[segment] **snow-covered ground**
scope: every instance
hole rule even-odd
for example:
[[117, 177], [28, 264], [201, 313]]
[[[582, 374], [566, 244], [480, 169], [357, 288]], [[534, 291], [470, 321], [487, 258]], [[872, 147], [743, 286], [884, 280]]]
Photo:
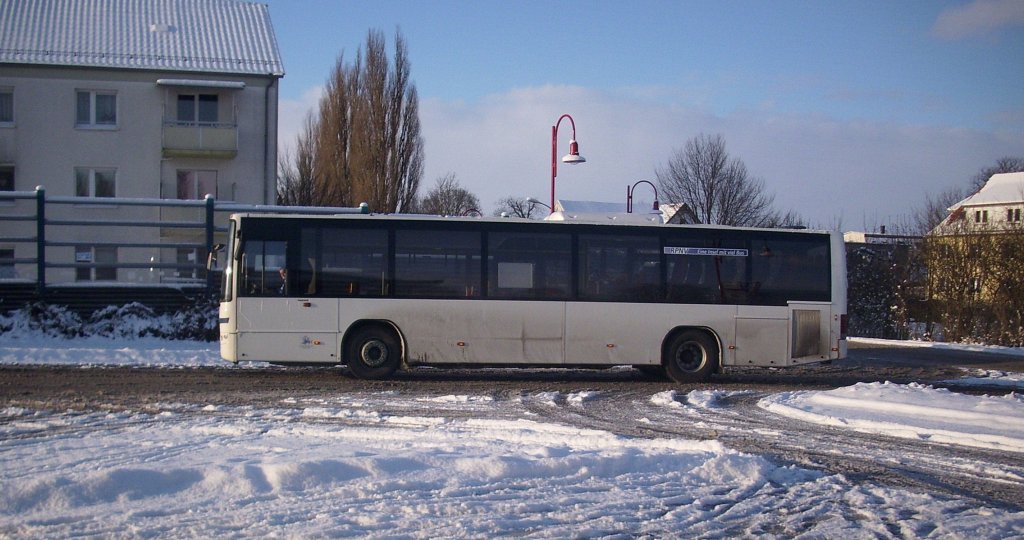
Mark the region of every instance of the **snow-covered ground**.
[[[492, 396], [459, 394], [428, 396], [382, 391], [282, 401], [269, 408], [218, 407], [187, 403], [165, 403], [159, 412], [116, 413], [30, 410], [13, 406], [0, 411], [0, 536], [51, 538], [81, 535], [198, 537], [219, 536], [497, 537], [729, 537], [738, 536], [1024, 538], [1024, 513], [968, 499], [858, 482], [839, 475], [776, 464], [760, 456], [736, 452], [715, 441], [628, 438], [603, 431], [557, 424], [526, 414], [513, 418]], [[1024, 454], [1024, 395], [970, 396], [916, 384], [869, 383], [834, 390], [778, 393], [763, 398], [759, 406], [773, 414], [846, 429]], [[0, 338], [0, 364], [42, 364], [182, 366], [226, 365], [231, 369], [262, 369], [262, 364], [233, 368], [218, 359], [214, 344], [153, 340]], [[716, 408], [717, 391], [695, 391], [678, 400], [664, 392], [652, 393], [649, 402], [670, 412], [687, 407]], [[579, 407], [595, 396], [582, 392], [519, 397]], [[1021, 373], [979, 372], [965, 375], [1022, 389]], [[423, 411], [424, 400], [436, 405], [437, 414], [396, 413], [406, 402], [410, 411]], [[1024, 485], [1024, 479], [1007, 476], [1006, 481]], [[477, 411], [471, 419], [457, 412]]]

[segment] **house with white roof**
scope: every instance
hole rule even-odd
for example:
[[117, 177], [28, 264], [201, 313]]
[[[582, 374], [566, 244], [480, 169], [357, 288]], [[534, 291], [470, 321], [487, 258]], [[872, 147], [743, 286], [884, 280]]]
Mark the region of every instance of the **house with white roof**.
[[942, 235], [982, 232], [995, 232], [1018, 229], [1023, 225], [1022, 218], [1024, 211], [1024, 172], [993, 174], [983, 187], [973, 194], [948, 208], [950, 215], [931, 232], [935, 234]]
[[[208, 194], [220, 201], [274, 205], [277, 152], [278, 85], [284, 69], [266, 5], [233, 0], [5, 0], [0, 3], [0, 191], [27, 192], [44, 185], [48, 197], [111, 198], [111, 205], [71, 205], [46, 211], [48, 220], [72, 215], [81, 220], [104, 221], [116, 217], [137, 222], [182, 220], [184, 209], [116, 205], [119, 198], [202, 199]], [[129, 247], [176, 234], [171, 228], [126, 228], [107, 232], [92, 246], [81, 244], [97, 237], [95, 228], [64, 227], [47, 237], [46, 259], [85, 262], [121, 262], [198, 261], [206, 255], [194, 247], [155, 250]], [[52, 270], [49, 282], [102, 281], [155, 282], [196, 277], [140, 268], [68, 268]], [[6, 243], [0, 238], [0, 259], [10, 260], [35, 256], [35, 245]], [[5, 222], [0, 237], [24, 237], [34, 234], [34, 224]], [[23, 214], [30, 201], [0, 202], [0, 213]]]
[[994, 340], [1007, 344], [1016, 344], [1020, 342], [1024, 301], [1024, 277], [1018, 259], [1024, 251], [1024, 172], [993, 174], [981, 189], [950, 207], [950, 215], [933, 229], [923, 252], [927, 275], [927, 297], [932, 313], [940, 314], [949, 340], [976, 339]]

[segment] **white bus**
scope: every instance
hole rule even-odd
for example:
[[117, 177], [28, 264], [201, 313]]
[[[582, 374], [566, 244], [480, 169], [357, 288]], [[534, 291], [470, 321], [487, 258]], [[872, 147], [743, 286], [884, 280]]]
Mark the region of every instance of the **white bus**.
[[345, 364], [357, 378], [388, 378], [395, 370], [416, 365], [590, 367], [631, 365], [645, 371], [663, 373], [677, 382], [697, 382], [729, 366], [788, 366], [839, 359], [846, 355], [846, 281], [844, 244], [838, 233], [703, 226], [614, 224], [417, 216], [236, 214], [231, 217], [230, 241], [225, 254], [223, 295], [219, 313], [221, 356], [228, 361], [262, 361], [285, 364]]

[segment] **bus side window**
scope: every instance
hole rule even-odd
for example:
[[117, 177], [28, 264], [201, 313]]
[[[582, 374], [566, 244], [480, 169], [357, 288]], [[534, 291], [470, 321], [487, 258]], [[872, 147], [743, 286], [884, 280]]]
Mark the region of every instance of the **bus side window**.
[[580, 235], [579, 240], [579, 266], [580, 298], [587, 300], [634, 302], [658, 301], [660, 288], [660, 263], [658, 238], [651, 236], [621, 235]]
[[488, 296], [495, 298], [530, 299], [543, 299], [554, 300], [568, 298], [570, 290], [571, 235], [561, 233], [511, 233], [495, 232], [488, 235], [490, 248], [487, 255]]
[[271, 241], [251, 240], [245, 242], [244, 249], [242, 256], [243, 264], [241, 280], [242, 284], [239, 294], [243, 296], [277, 296], [289, 294], [285, 255], [287, 251], [287, 241]]
[[669, 268], [667, 298], [669, 302], [678, 303], [697, 303], [701, 304], [716, 303], [719, 297], [719, 286], [717, 277], [713, 269], [713, 258], [709, 256], [675, 255], [669, 259]]
[[321, 227], [317, 226], [305, 226], [301, 228], [297, 268], [297, 274], [295, 278], [295, 294], [305, 296], [319, 296], [320, 290], [320, 267], [318, 266], [321, 261], [320, 255], [321, 249], [320, 245]]
[[332, 229], [324, 228], [323, 233], [322, 266], [317, 284], [322, 295], [330, 297], [361, 296], [382, 296], [386, 295], [387, 256], [388, 248], [387, 231], [382, 229]]
[[317, 282], [317, 260], [313, 257], [309, 257], [306, 259], [309, 268], [308, 273], [308, 278], [301, 281], [305, 283], [305, 287], [300, 286], [300, 289], [304, 288], [306, 296], [314, 296], [318, 293]]

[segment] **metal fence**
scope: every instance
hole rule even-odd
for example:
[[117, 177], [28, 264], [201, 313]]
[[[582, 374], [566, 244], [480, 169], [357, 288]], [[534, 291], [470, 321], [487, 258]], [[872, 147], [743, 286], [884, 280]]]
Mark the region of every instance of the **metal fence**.
[[[337, 214], [370, 213], [366, 202], [356, 208], [318, 207], [295, 207], [243, 204], [227, 201], [218, 201], [208, 194], [204, 200], [180, 200], [158, 199], [49, 196], [41, 185], [34, 191], [18, 191], [0, 192], [0, 203], [14, 207], [18, 200], [32, 200], [35, 204], [22, 205], [9, 212], [0, 210], [0, 244], [9, 245], [35, 244], [35, 257], [0, 257], [0, 266], [34, 265], [36, 285], [41, 296], [47, 289], [47, 269], [63, 268], [86, 269], [165, 269], [186, 272], [204, 279], [206, 288], [213, 290], [217, 285], [214, 274], [206, 270], [204, 261], [198, 259], [188, 263], [151, 260], [147, 262], [106, 262], [70, 260], [48, 260], [46, 247], [94, 248], [98, 247], [121, 248], [190, 249], [205, 253], [212, 252], [216, 233], [227, 233], [227, 214], [242, 212], [305, 214]], [[133, 230], [157, 228], [163, 231], [177, 230], [191, 232], [190, 236], [203, 240], [183, 241], [172, 236], [157, 235], [157, 241], [87, 240], [73, 240], [58, 231], [69, 227], [97, 231], [96, 238], [103, 238], [98, 230], [121, 230], [121, 237], [130, 237]], [[193, 219], [132, 219], [121, 207], [190, 208], [195, 210]], [[58, 218], [48, 217], [47, 211], [56, 206], [90, 206], [117, 210], [108, 219], [82, 219], [76, 210]], [[11, 235], [14, 223], [35, 223], [20, 228], [23, 233], [34, 229], [34, 234]]]

